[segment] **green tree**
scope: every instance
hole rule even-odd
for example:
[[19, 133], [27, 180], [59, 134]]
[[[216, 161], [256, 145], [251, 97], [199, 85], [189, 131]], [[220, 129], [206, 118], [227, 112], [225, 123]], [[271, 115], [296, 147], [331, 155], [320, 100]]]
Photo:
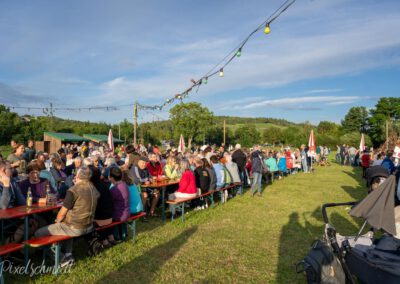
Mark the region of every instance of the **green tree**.
[[366, 108], [367, 107], [352, 107], [345, 116], [344, 120], [342, 120], [342, 123], [343, 129], [346, 133], [356, 131], [361, 133], [361, 132], [365, 133], [368, 129], [369, 126], [368, 121], [368, 112]]
[[376, 148], [386, 141], [385, 132], [386, 123], [388, 123], [389, 129], [389, 135], [393, 133], [398, 135], [400, 131], [400, 124], [399, 126], [400, 118], [400, 98], [388, 97], [383, 97], [379, 99], [379, 100], [375, 108], [370, 111], [371, 116], [369, 119], [370, 128], [369, 133]]
[[320, 134], [327, 135], [336, 135], [339, 129], [339, 125], [335, 124], [337, 123], [326, 121], [322, 121], [318, 124], [317, 128], [317, 132]]
[[261, 136], [259, 132], [254, 124], [250, 124], [248, 125], [244, 125], [237, 128], [235, 132], [235, 143], [239, 143], [245, 147], [250, 147], [256, 144], [260, 143]]
[[268, 126], [264, 131], [263, 135], [264, 143], [275, 144], [273, 145], [282, 143], [284, 139], [282, 130], [280, 127], [272, 126]]
[[18, 134], [19, 129], [20, 125], [20, 120], [19, 116], [15, 113], [10, 111], [9, 108], [5, 107], [4, 105], [0, 105], [0, 145], [2, 145], [9, 144], [14, 135]]
[[174, 135], [176, 139], [179, 139], [180, 134], [183, 134], [185, 139], [188, 139], [188, 147], [192, 146], [191, 145], [192, 141], [198, 142], [202, 142], [207, 131], [213, 123], [213, 113], [208, 110], [208, 108], [201, 106], [200, 103], [191, 102], [189, 103], [181, 103], [176, 105], [170, 109], [170, 118], [172, 122], [174, 130]]

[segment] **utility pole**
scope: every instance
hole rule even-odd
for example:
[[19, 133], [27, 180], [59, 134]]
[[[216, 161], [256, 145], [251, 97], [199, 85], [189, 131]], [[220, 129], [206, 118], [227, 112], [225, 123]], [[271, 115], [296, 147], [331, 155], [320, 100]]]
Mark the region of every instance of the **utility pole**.
[[225, 147], [226, 145], [226, 121], [224, 118], [223, 133], [223, 141]]
[[137, 142], [137, 115], [138, 117], [137, 108], [137, 103], [135, 100], [134, 109], [134, 131], [133, 142], [135, 146]]
[[121, 140], [121, 135], [120, 122], [118, 126], [119, 126], [119, 130], [118, 128], [119, 132], [118, 130], [119, 134], [119, 140]]

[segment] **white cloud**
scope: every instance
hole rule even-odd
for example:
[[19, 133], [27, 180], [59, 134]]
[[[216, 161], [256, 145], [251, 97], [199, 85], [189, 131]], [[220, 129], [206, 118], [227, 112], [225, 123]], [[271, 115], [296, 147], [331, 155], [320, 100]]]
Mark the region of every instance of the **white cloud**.
[[[262, 107], [289, 107], [293, 108], [293, 104], [299, 109], [309, 110], [310, 107], [314, 109], [315, 105], [310, 105], [314, 103], [339, 104], [349, 104], [361, 99], [361, 97], [355, 96], [342, 97], [340, 96], [310, 96], [308, 97], [288, 97], [279, 99], [265, 100], [245, 105], [236, 106], [235, 109], [252, 109]], [[301, 104], [306, 104], [305, 106]]]

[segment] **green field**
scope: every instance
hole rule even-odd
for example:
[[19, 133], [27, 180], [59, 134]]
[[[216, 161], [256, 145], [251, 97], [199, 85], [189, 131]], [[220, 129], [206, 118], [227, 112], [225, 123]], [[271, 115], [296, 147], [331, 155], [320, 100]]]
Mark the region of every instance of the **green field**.
[[[169, 221], [164, 225], [157, 219], [151, 219], [149, 223], [138, 222], [137, 241], [134, 245], [130, 242], [121, 243], [96, 257], [86, 257], [83, 241], [77, 241], [74, 252], [77, 262], [69, 274], [62, 275], [57, 278], [49, 275], [32, 278], [7, 278], [16, 282], [53, 283], [239, 283], [304, 283], [304, 276], [295, 274], [295, 264], [305, 256], [312, 241], [321, 237], [323, 233], [323, 223], [320, 209], [323, 203], [349, 201], [362, 198], [367, 192], [360, 178], [360, 170], [334, 164], [330, 167], [317, 168], [314, 174], [299, 174], [293, 175], [266, 187], [262, 197], [250, 197], [248, 192], [242, 197], [237, 197], [224, 204], [207, 210], [187, 213], [184, 225], [180, 220]], [[355, 234], [360, 220], [355, 220], [347, 215], [349, 208], [338, 208], [329, 212], [333, 223], [341, 234]]]
[[[276, 124], [270, 123], [248, 123], [254, 125], [261, 134], [265, 131], [264, 130], [270, 127], [275, 127], [279, 128], [283, 130], [288, 127], [284, 126], [281, 126]], [[234, 132], [235, 132], [237, 128], [248, 125], [249, 124], [242, 123], [238, 123], [240, 124], [227, 124], [227, 128]]]

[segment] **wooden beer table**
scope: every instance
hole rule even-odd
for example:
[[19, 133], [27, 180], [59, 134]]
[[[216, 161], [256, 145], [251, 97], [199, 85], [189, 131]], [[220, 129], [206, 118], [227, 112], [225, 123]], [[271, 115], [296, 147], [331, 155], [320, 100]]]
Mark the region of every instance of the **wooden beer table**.
[[179, 184], [180, 180], [179, 179], [171, 180], [167, 179], [163, 179], [159, 180], [155, 179], [152, 183], [146, 185], [144, 184], [141, 185], [142, 188], [154, 188], [159, 189], [161, 190], [162, 208], [162, 221], [164, 222], [166, 221], [165, 210], [165, 194], [166, 188], [167, 186]]

